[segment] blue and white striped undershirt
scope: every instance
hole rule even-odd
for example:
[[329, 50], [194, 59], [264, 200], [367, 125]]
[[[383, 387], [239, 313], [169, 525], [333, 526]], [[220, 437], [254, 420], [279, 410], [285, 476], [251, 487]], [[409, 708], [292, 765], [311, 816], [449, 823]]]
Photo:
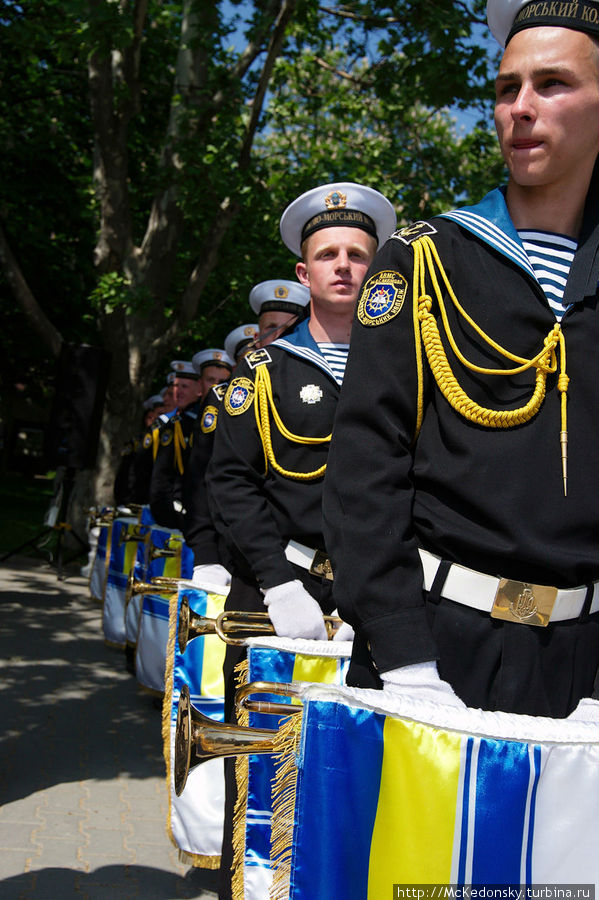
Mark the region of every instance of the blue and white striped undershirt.
[[533, 230], [517, 230], [521, 240], [537, 278], [558, 321], [561, 319], [567, 307], [563, 305], [563, 295], [571, 265], [577, 246], [577, 241], [560, 234]]
[[332, 371], [337, 383], [341, 386], [343, 381], [349, 349], [349, 343], [337, 343], [319, 342], [318, 346], [321, 353], [323, 355]]

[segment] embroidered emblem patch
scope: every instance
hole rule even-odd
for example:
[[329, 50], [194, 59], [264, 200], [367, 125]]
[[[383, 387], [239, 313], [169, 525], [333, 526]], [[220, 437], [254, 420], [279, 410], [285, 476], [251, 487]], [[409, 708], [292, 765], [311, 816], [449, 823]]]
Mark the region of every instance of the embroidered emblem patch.
[[393, 271], [382, 271], [370, 277], [364, 286], [358, 305], [357, 315], [360, 322], [367, 326], [375, 326], [384, 324], [396, 316], [402, 308], [408, 285], [406, 279], [398, 273]]
[[323, 390], [317, 385], [313, 384], [303, 385], [300, 391], [300, 397], [303, 402], [310, 405], [315, 404], [321, 400], [323, 396]]
[[150, 432], [146, 433], [143, 439], [143, 447], [144, 449], [148, 449], [152, 444], [152, 436]]
[[251, 370], [254, 369], [259, 365], [264, 363], [268, 363], [272, 361], [270, 354], [264, 349], [257, 349], [246, 354], [244, 358]]
[[218, 412], [216, 407], [210, 405], [205, 408], [201, 423], [201, 431], [205, 434], [212, 432], [216, 428]]
[[173, 432], [170, 428], [162, 433], [160, 440], [161, 446], [168, 446], [172, 442], [173, 438]]
[[225, 396], [225, 408], [229, 415], [238, 415], [244, 413], [251, 406], [254, 396], [254, 383], [248, 378], [241, 377], [233, 380], [230, 385]]
[[437, 234], [437, 230], [428, 222], [424, 221], [417, 221], [393, 233], [391, 237], [401, 241], [408, 245], [423, 235]]
[[275, 299], [287, 299], [289, 292], [288, 288], [283, 285], [279, 285], [275, 287], [274, 294]]

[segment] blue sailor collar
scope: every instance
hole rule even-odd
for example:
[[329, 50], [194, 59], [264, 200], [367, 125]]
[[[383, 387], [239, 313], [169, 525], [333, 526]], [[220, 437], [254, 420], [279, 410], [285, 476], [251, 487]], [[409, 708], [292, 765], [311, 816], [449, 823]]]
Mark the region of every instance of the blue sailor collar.
[[295, 327], [292, 332], [274, 341], [272, 346], [280, 348], [291, 354], [307, 360], [315, 365], [327, 374], [338, 387], [334, 373], [321, 352], [309, 329], [309, 318], [300, 321]]
[[485, 196], [478, 204], [457, 209], [440, 215], [440, 218], [450, 219], [472, 233], [523, 269], [536, 280], [536, 276], [516, 230], [508, 212], [505, 200], [505, 188], [496, 188]]

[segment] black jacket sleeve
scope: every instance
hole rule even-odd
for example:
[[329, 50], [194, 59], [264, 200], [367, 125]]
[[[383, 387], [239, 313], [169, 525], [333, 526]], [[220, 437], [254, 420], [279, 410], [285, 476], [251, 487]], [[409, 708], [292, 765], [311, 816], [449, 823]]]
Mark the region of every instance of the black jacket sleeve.
[[[422, 586], [423, 576], [412, 524], [413, 487], [412, 483], [413, 443], [416, 428], [418, 388], [411, 285], [412, 254], [409, 248], [400, 246], [398, 240], [390, 240], [377, 255], [364, 284], [351, 337], [350, 351], [335, 422], [324, 488], [324, 534], [334, 571], [334, 598], [340, 613], [368, 643], [372, 658], [379, 672], [436, 657], [435, 646], [426, 621]], [[388, 318], [359, 313], [368, 294], [377, 301], [377, 290], [382, 298], [390, 283], [397, 293]]]

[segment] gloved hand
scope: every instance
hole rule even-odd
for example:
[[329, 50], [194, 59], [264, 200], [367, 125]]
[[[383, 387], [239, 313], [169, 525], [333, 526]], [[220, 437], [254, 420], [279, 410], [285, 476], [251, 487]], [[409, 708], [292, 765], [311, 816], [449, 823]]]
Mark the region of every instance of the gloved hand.
[[[333, 636], [333, 641], [354, 641], [355, 633], [351, 625], [350, 625], [343, 620], [340, 626]], [[336, 609], [332, 615], [338, 615]]]
[[381, 674], [384, 692], [408, 695], [416, 699], [423, 699], [432, 701], [440, 704], [466, 708], [462, 700], [457, 696], [448, 682], [440, 679], [435, 661], [427, 661], [394, 669]]
[[567, 717], [568, 720], [585, 721], [595, 723], [599, 723], [599, 701], [591, 698], [582, 698], [577, 706]]
[[228, 586], [231, 581], [231, 575], [221, 564], [202, 564], [194, 567], [193, 572], [192, 583], [200, 587], [206, 584]]
[[327, 633], [321, 608], [314, 598], [308, 593], [299, 580], [294, 580], [263, 590], [265, 604], [277, 635], [283, 637], [327, 640]]

